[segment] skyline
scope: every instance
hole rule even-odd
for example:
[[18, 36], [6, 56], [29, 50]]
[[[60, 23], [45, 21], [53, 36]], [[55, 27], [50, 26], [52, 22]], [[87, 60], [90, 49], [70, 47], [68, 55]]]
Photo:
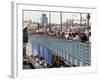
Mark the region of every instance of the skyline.
[[[40, 17], [41, 19], [42, 15], [42, 14], [46, 14], [46, 18], [47, 16], [49, 21], [49, 17], [50, 18], [50, 21], [51, 19], [50, 23], [55, 23], [60, 24], [60, 20], [61, 16], [60, 17], [60, 12], [50, 12], [50, 13], [49, 15], [49, 12], [41, 11], [24, 11], [24, 17], [23, 17], [25, 22], [25, 20], [30, 20], [31, 18], [32, 22], [36, 22], [41, 23]], [[77, 20], [75, 19], [80, 20], [81, 16], [82, 18], [82, 19], [86, 20], [86, 18], [87, 14], [83, 14], [81, 15], [78, 13], [63, 13], [62, 11], [62, 22], [66, 22], [67, 19], [70, 19]], [[50, 17], [48, 16], [52, 16]]]

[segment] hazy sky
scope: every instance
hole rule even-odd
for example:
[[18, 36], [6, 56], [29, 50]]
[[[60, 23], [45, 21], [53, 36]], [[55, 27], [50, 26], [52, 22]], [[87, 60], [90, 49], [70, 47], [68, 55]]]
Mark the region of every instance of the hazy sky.
[[[34, 22], [39, 22], [40, 24], [41, 20], [40, 18], [42, 17], [42, 14], [46, 14], [46, 15], [48, 18], [49, 20], [49, 12], [39, 11], [24, 11], [24, 20], [27, 20], [31, 19], [33, 23]], [[80, 21], [80, 14], [79, 13], [75, 14], [77, 13], [62, 13], [62, 21], [64, 22], [68, 19], [79, 19]], [[51, 23], [58, 23], [59, 25], [60, 21], [60, 13], [58, 12], [51, 12]], [[86, 15], [88, 14], [84, 14], [81, 16], [85, 19], [86, 19]], [[49, 22], [49, 21], [48, 20], [48, 22]]]

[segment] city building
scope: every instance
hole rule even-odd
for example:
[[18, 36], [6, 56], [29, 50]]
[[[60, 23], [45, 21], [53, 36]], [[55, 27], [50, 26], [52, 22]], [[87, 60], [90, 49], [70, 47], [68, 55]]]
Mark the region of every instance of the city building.
[[48, 25], [48, 16], [47, 18], [46, 14], [42, 14], [41, 21], [42, 26], [45, 27]]

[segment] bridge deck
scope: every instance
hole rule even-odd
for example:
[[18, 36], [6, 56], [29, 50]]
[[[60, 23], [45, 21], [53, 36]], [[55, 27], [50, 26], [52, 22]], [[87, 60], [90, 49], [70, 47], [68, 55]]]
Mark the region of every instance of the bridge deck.
[[[64, 38], [62, 39], [63, 38], [52, 37], [45, 35], [34, 35], [29, 37], [29, 41], [30, 41], [32, 45], [37, 45], [37, 46], [40, 50], [36, 52], [43, 52], [43, 49], [41, 48], [47, 49], [53, 52], [51, 53], [57, 55], [60, 57], [64, 59], [65, 63], [71, 66], [84, 66], [91, 65], [91, 49], [89, 45], [85, 43], [77, 42], [79, 41], [68, 40]], [[43, 53], [39, 54], [42, 55], [43, 55]]]

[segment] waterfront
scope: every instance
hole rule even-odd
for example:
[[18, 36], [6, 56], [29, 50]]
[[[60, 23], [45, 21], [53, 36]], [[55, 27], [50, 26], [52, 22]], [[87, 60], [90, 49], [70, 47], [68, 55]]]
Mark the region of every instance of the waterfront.
[[[32, 69], [43, 68], [66, 67], [72, 67], [91, 66], [91, 22], [90, 18], [91, 14], [89, 13], [84, 13], [78, 12], [80, 13], [68, 12], [56, 12], [50, 11], [52, 12], [46, 11], [42, 11], [24, 11], [23, 24], [24, 22], [23, 27], [23, 65], [27, 63], [27, 64], [31, 64], [33, 66]], [[27, 14], [31, 14], [36, 16], [31, 16]], [[28, 18], [30, 17], [31, 19]]]

